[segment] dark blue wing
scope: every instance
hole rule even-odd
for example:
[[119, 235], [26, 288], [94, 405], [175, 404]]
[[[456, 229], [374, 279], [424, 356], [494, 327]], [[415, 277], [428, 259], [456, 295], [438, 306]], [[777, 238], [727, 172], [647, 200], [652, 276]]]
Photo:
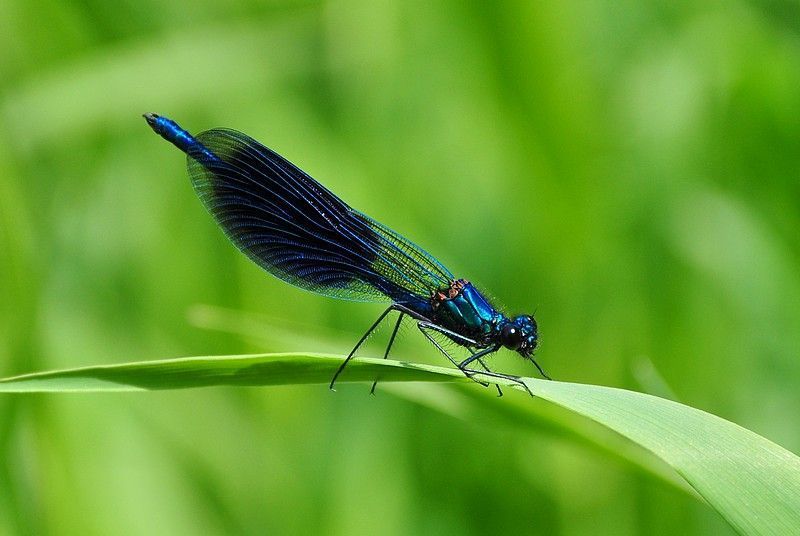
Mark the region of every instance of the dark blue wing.
[[453, 276], [447, 269], [422, 249], [381, 224], [354, 210], [312, 178], [279, 155], [242, 133], [226, 129], [213, 129], [196, 136], [201, 145], [188, 150], [188, 171], [198, 196], [231, 241], [252, 260], [277, 277], [296, 286], [321, 294], [349, 300], [370, 301], [390, 300], [401, 302], [416, 298], [427, 299], [433, 291], [447, 288]]

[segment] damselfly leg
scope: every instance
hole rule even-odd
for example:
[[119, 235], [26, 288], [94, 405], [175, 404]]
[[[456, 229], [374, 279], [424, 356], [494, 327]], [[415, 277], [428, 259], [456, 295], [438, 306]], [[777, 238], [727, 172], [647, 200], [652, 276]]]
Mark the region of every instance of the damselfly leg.
[[[389, 353], [399, 329], [405, 314], [401, 311], [396, 322], [391, 335], [383, 357], [384, 360], [388, 358]], [[374, 394], [378, 379], [375, 379], [372, 385], [370, 390], [370, 394]]]
[[[362, 336], [336, 371], [328, 387], [333, 390], [337, 379], [361, 346], [380, 325], [391, 311], [395, 310], [400, 313], [393, 329], [383, 357], [386, 360], [395, 341], [400, 326], [405, 315], [410, 316], [416, 320], [421, 333], [457, 368], [463, 372], [468, 378], [488, 388], [489, 382], [479, 380], [474, 376], [479, 375], [509, 380], [522, 386], [529, 394], [533, 395], [523, 381], [519, 377], [492, 372], [483, 360], [484, 357], [498, 350], [500, 346], [494, 346], [475, 352], [459, 364], [429, 332], [434, 332], [447, 336], [456, 342], [468, 348], [474, 348], [477, 342], [473, 340], [429, 322], [426, 318], [400, 304], [393, 304], [382, 313]], [[469, 363], [477, 362], [483, 370], [468, 368]], [[373, 382], [370, 393], [374, 394], [378, 379]], [[495, 383], [499, 396], [503, 395], [501, 387]]]
[[[476, 358], [479, 364], [483, 367], [484, 371], [476, 371], [462, 367], [459, 364], [431, 335], [428, 330], [438, 333], [446, 334], [451, 332], [440, 327], [424, 322], [419, 322], [418, 326], [420, 330], [432, 344], [434, 344], [439, 351], [446, 356], [449, 361], [456, 367], [464, 373], [466, 377], [487, 388], [490, 383], [478, 380], [473, 376], [477, 373], [487, 374], [491, 376], [495, 375], [482, 360], [482, 356], [492, 352], [484, 352]], [[474, 345], [474, 341], [464, 338], [457, 334], [452, 334], [470, 344]], [[501, 387], [497, 384], [495, 384], [499, 397], [504, 396]], [[473, 353], [475, 356], [477, 353]]]
[[500, 346], [498, 345], [484, 349], [474, 354], [460, 363], [456, 365], [461, 371], [468, 371], [493, 377], [509, 380], [523, 387], [529, 395], [534, 396], [533, 394], [525, 383], [520, 377], [512, 375], [498, 373], [490, 371], [485, 372], [468, 369], [467, 366], [474, 361], [481, 363], [481, 358], [499, 350]]
[[[384, 319], [391, 311], [395, 310], [394, 306], [390, 306], [385, 310], [364, 334], [359, 340], [335, 373], [329, 385], [329, 390], [334, 390], [334, 385], [338, 377], [353, 357], [359, 348], [369, 336], [381, 323]], [[394, 335], [387, 350], [386, 355], [388, 355], [388, 351], [394, 338]]]

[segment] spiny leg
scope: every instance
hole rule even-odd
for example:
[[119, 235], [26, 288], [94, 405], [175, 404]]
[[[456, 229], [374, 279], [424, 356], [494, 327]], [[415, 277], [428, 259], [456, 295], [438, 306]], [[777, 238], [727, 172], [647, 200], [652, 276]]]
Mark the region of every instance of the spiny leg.
[[[486, 372], [492, 372], [489, 368], [484, 362], [482, 358], [477, 360], [478, 362], [484, 370]], [[503, 392], [499, 384], [495, 384], [495, 386], [498, 392], [498, 397], [502, 397], [503, 396]]]
[[421, 322], [416, 325], [427, 339], [446, 357], [454, 366], [458, 367], [458, 362], [453, 359], [446, 351], [426, 330], [428, 326]]
[[458, 363], [450, 355], [426, 330], [431, 329], [430, 325], [419, 321], [418, 327], [423, 334], [441, 353], [445, 355], [452, 364], [464, 373], [466, 377], [488, 388], [489, 383], [476, 380], [470, 372], [461, 368]]
[[463, 368], [462, 371], [466, 373], [473, 374], [478, 374], [491, 377], [508, 380], [513, 382], [519, 385], [531, 396], [535, 396], [530, 390], [523, 380], [516, 376], [493, 372], [476, 370], [472, 369]]
[[[484, 361], [483, 358], [478, 358], [477, 361], [479, 363], [483, 370], [482, 372], [486, 372], [491, 373], [492, 371]], [[498, 397], [502, 397], [503, 393], [501, 388], [498, 384], [494, 384], [498, 392]], [[470, 347], [468, 349], [471, 355], [474, 355], [479, 352], [477, 350], [473, 351]]]
[[[479, 351], [473, 354], [468, 358], [460, 363], [456, 363], [450, 355], [427, 333], [427, 329], [446, 335], [465, 346], [475, 346], [477, 342], [452, 331], [427, 321], [419, 321], [418, 326], [425, 336], [458, 368], [469, 378], [487, 387], [489, 383], [476, 380], [473, 376], [476, 374], [505, 379], [521, 385], [531, 396], [534, 396], [528, 387], [519, 377], [515, 376], [492, 372], [488, 368], [482, 361], [482, 357], [495, 352], [501, 348], [499, 344]], [[466, 368], [468, 364], [477, 360], [487, 371], [482, 371]]]
[[428, 329], [447, 336], [459, 344], [466, 347], [473, 347], [477, 346], [477, 341], [474, 340], [442, 327], [428, 321], [421, 321], [417, 324], [422, 328]]
[[395, 307], [391, 306], [384, 311], [365, 333], [359, 340], [346, 358], [338, 368], [330, 382], [329, 389], [334, 390], [334, 385], [338, 377], [347, 365], [358, 349], [368, 337], [378, 326], [383, 320]]
[[457, 365], [459, 368], [463, 369], [465, 368], [474, 361], [480, 362], [482, 357], [495, 352], [499, 350], [500, 345], [495, 345], [490, 347], [474, 353], [469, 357]]
[[481, 361], [481, 358], [498, 350], [501, 346], [497, 345], [477, 352], [457, 365], [461, 371], [482, 374], [492, 377], [500, 378], [512, 381], [523, 387], [529, 395], [534, 396], [526, 384], [517, 376], [503, 374], [490, 371], [480, 371], [467, 368], [470, 363], [477, 361], [483, 365], [486, 368]]
[[[404, 317], [404, 313], [400, 312], [394, 327], [387, 346], [384, 354], [383, 359], [387, 359], [391, 348], [394, 342], [400, 326], [402, 321]], [[370, 390], [370, 394], [374, 395], [375, 390], [378, 380], [379, 379], [375, 379]]]
[[552, 378], [544, 372], [543, 368], [539, 365], [537, 361], [531, 356], [529, 359], [530, 359], [543, 377], [549, 380], [552, 380]]
[[[455, 339], [464, 346], [470, 349], [471, 354], [473, 355], [478, 352], [473, 352], [470, 348], [476, 345], [476, 341], [470, 339], [452, 331], [432, 323], [426, 321], [424, 322], [419, 322], [420, 329], [425, 328], [437, 332]], [[492, 372], [484, 362], [482, 358], [478, 358], [478, 363], [488, 372]], [[446, 352], [440, 348], [440, 349], [451, 361], [454, 365], [459, 366]], [[498, 396], [503, 396], [502, 390], [499, 385], [495, 384], [498, 391]], [[431, 338], [428, 334], [423, 331], [430, 340]], [[483, 385], [484, 385], [484, 382], [478, 382]]]

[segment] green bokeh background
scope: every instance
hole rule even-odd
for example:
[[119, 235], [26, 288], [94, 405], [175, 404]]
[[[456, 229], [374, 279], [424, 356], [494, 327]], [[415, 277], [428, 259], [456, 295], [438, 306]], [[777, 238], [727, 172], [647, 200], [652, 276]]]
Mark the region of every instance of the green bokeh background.
[[[135, 2], [7, 0], [0, 3], [0, 376], [58, 367], [182, 356], [271, 351], [347, 351], [382, 308], [316, 297], [265, 275], [226, 241], [191, 191], [182, 155], [151, 132], [139, 115], [147, 110], [171, 116], [192, 132], [223, 125], [244, 131], [287, 156], [351, 204], [430, 250], [456, 274], [474, 280], [510, 312], [536, 311], [543, 336], [539, 360], [554, 378], [624, 387], [664, 395], [728, 418], [798, 452], [800, 393], [800, 7], [782, 0], [715, 2], [514, 2], [499, 4], [448, 2]], [[699, 500], [637, 469], [542, 430], [500, 422], [463, 420], [383, 390], [369, 398], [367, 385], [342, 385], [334, 395], [323, 386], [202, 390], [122, 395], [7, 396], [0, 399], [0, 533], [107, 534], [376, 534], [731, 534], [724, 522]], [[396, 358], [441, 363], [442, 359], [409, 326], [395, 348]], [[507, 353], [492, 359], [497, 368], [531, 374], [535, 371]], [[366, 355], [379, 355], [389, 329], [375, 337]]]

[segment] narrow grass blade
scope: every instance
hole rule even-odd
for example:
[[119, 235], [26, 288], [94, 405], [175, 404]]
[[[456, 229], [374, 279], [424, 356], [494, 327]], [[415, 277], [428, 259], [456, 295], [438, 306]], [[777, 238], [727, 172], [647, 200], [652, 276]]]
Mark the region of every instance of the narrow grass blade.
[[[534, 395], [564, 407], [606, 426], [652, 452], [672, 467], [714, 508], [737, 530], [744, 534], [800, 534], [800, 458], [766, 439], [735, 424], [695, 408], [653, 396], [614, 388], [524, 378], [525, 383]], [[85, 392], [177, 389], [221, 385], [240, 386], [327, 383], [343, 357], [308, 354], [269, 354], [246, 356], [199, 357], [89, 367], [31, 374], [0, 380], [0, 392]], [[468, 382], [457, 370], [426, 365], [374, 359], [357, 359], [352, 362], [341, 377], [342, 382], [368, 382], [379, 376], [382, 382], [402, 381]], [[511, 382], [489, 379], [510, 387], [519, 387]]]
[[[98, 392], [164, 390], [216, 386], [257, 386], [320, 383], [329, 383], [343, 357], [323, 354], [276, 354], [194, 357], [93, 366], [21, 375], [0, 380], [0, 393], [45, 392]], [[369, 381], [380, 375], [383, 381], [470, 381], [456, 370], [420, 364], [363, 358], [352, 360], [338, 382]]]

